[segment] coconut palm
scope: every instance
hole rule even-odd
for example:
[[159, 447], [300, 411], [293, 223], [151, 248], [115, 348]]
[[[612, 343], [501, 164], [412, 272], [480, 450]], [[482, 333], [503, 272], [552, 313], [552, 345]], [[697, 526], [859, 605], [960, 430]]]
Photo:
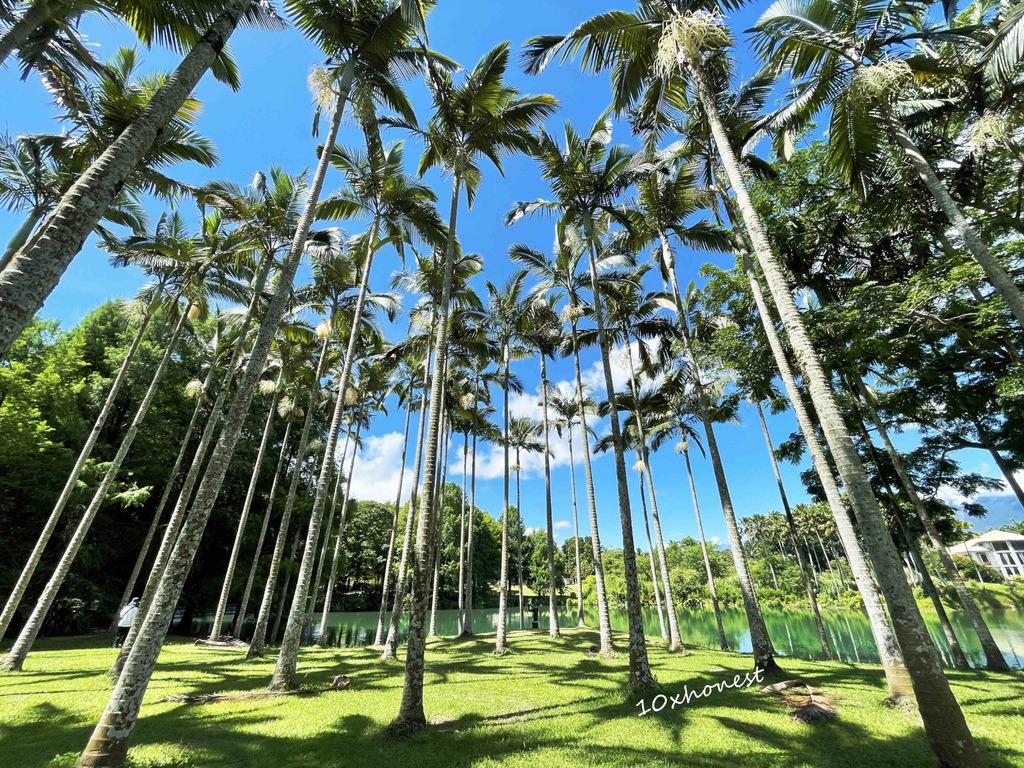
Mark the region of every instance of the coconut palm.
[[866, 194], [869, 181], [879, 171], [881, 147], [890, 135], [952, 226], [957, 230], [967, 250], [1020, 323], [1024, 325], [1024, 297], [1012, 278], [987, 247], [964, 212], [950, 194], [903, 121], [905, 102], [930, 96], [917, 90], [914, 78], [931, 79], [935, 66], [915, 74], [914, 49], [907, 45], [908, 35], [919, 37], [927, 7], [910, 4], [894, 7], [803, 0], [773, 4], [760, 18], [754, 28], [753, 44], [772, 73], [787, 73], [795, 82], [788, 104], [764, 122], [772, 130], [797, 131], [827, 106], [831, 112], [829, 135], [832, 161]]
[[159, 136], [173, 121], [201, 78], [218, 60], [225, 43], [242, 20], [276, 28], [281, 22], [266, 3], [249, 0], [229, 0], [201, 37], [196, 33], [188, 53], [171, 76], [159, 87], [145, 107], [63, 195], [60, 202], [36, 233], [13, 257], [8, 268], [0, 274], [0, 358], [5, 357], [10, 346], [31, 320], [73, 259]]
[[624, 452], [624, 447], [615, 401], [610, 358], [611, 348], [607, 333], [597, 266], [601, 235], [607, 231], [607, 219], [630, 228], [632, 216], [616, 201], [647, 168], [637, 162], [634, 152], [623, 145], [608, 146], [611, 140], [611, 123], [607, 115], [601, 115], [584, 138], [567, 122], [564, 133], [565, 147], [561, 148], [556, 140], [542, 128], [533, 155], [540, 165], [542, 177], [549, 182], [556, 200], [517, 204], [506, 218], [506, 223], [511, 223], [524, 215], [540, 212], [555, 213], [580, 230], [586, 242], [590, 269], [590, 287], [593, 298], [593, 316], [596, 322], [606, 388], [609, 395], [611, 432], [614, 449], [620, 519], [623, 536], [624, 572], [626, 587], [630, 666], [629, 683], [630, 690], [648, 690], [656, 684], [650, 668], [644, 637]]
[[[590, 456], [589, 429], [586, 423], [587, 401], [584, 395], [578, 341], [579, 331], [578, 322], [585, 312], [580, 293], [588, 284], [588, 278], [580, 268], [582, 260], [587, 251], [586, 244], [576, 229], [560, 222], [556, 227], [554, 258], [550, 258], [541, 252], [522, 244], [514, 244], [509, 251], [511, 259], [525, 266], [540, 280], [534, 291], [542, 293], [564, 294], [569, 303], [562, 311], [563, 320], [568, 320], [571, 332], [563, 338], [563, 353], [573, 355], [576, 391], [572, 402], [576, 403], [581, 432], [593, 558], [595, 570], [595, 589], [597, 597], [601, 654], [608, 657], [613, 654], [610, 620], [604, 577], [603, 561]], [[582, 622], [582, 603], [578, 608]]]
[[[482, 179], [480, 157], [487, 157], [501, 170], [500, 156], [528, 150], [531, 144], [530, 130], [554, 112], [557, 103], [550, 95], [524, 96], [503, 82], [510, 52], [506, 42], [486, 54], [462, 82], [457, 84], [448, 73], [435, 68], [428, 79], [434, 110], [423, 136], [426, 148], [420, 162], [420, 173], [439, 166], [452, 177], [452, 199], [444, 257], [444, 274], [434, 348], [440, 356], [447, 348], [448, 316], [455, 256], [457, 216], [460, 198], [463, 190], [471, 206]], [[434, 507], [432, 494], [426, 492], [420, 502], [413, 573], [413, 596], [404, 688], [397, 724], [411, 731], [419, 730], [426, 722], [422, 704], [423, 688], [425, 623], [428, 594], [428, 555], [431, 550], [430, 534], [434, 526]], [[436, 480], [436, 457], [440, 433], [440, 398], [443, 382], [443, 367], [438, 360], [431, 379], [431, 411], [426, 435], [424, 485], [429, 490]]]

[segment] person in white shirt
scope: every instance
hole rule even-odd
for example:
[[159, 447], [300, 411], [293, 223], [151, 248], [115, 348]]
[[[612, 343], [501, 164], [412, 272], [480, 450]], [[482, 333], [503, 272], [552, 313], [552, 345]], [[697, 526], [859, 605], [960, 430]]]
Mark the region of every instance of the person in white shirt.
[[135, 597], [120, 610], [119, 620], [114, 648], [120, 648], [123, 644], [138, 614], [139, 598]]

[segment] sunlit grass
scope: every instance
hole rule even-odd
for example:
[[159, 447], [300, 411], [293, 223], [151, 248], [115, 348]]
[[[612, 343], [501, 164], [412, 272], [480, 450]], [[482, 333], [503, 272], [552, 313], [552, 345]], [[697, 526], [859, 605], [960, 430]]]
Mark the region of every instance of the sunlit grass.
[[[304, 649], [300, 665], [302, 687], [324, 686], [338, 673], [352, 679], [348, 689], [312, 695], [194, 705], [160, 701], [170, 695], [259, 690], [270, 680], [274, 659], [247, 663], [237, 650], [207, 649], [176, 641], [166, 646], [133, 739], [132, 764], [147, 766], [311, 766], [560, 766], [825, 766], [934, 766], [917, 715], [885, 707], [881, 672], [878, 666], [783, 660], [784, 669], [831, 695], [840, 713], [838, 721], [809, 725], [795, 722], [782, 704], [752, 688], [715, 692], [701, 700], [644, 717], [622, 690], [626, 675], [625, 636], [616, 636], [623, 655], [616, 659], [589, 658], [584, 651], [598, 640], [593, 630], [566, 630], [563, 640], [552, 641], [540, 633], [511, 632], [512, 655], [493, 657], [493, 637], [430, 641], [425, 706], [432, 726], [414, 738], [400, 739], [385, 731], [398, 709], [404, 668], [401, 663], [381, 664], [372, 648]], [[0, 677], [0, 766], [72, 766], [112, 688], [104, 673], [115, 653], [98, 637], [40, 641], [21, 674]], [[971, 727], [993, 767], [1024, 765], [1024, 678], [970, 671], [950, 675]], [[676, 694], [751, 671], [750, 656], [698, 649], [681, 658], [652, 646], [651, 661], [665, 694]]]

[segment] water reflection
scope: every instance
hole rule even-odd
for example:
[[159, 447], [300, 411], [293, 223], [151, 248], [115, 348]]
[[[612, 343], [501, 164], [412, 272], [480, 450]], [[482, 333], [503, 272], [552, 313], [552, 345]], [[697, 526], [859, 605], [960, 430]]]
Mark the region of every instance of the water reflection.
[[[866, 614], [852, 610], [822, 610], [823, 621], [836, 658], [849, 663], [878, 663], [879, 659]], [[815, 660], [824, 658], [810, 610], [767, 609], [764, 618], [778, 655]], [[1024, 618], [1018, 612], [985, 610], [983, 614], [996, 641], [1010, 666], [1021, 668], [1024, 663]], [[372, 643], [378, 612], [330, 613], [328, 623], [329, 643], [336, 646], [358, 646]], [[684, 643], [691, 646], [718, 648], [718, 633], [712, 609], [683, 609], [679, 612], [679, 627]], [[739, 608], [723, 608], [723, 622], [727, 639], [732, 650], [749, 653], [752, 649], [744, 611]], [[949, 611], [950, 618], [965, 654], [972, 666], [980, 666], [984, 659], [979, 641], [962, 612]], [[945, 666], [952, 667], [950, 649], [934, 615], [924, 614], [929, 631]], [[438, 611], [437, 628], [440, 636], [456, 635], [458, 625], [456, 609]], [[478, 632], [494, 632], [497, 626], [497, 610], [474, 611], [474, 629]], [[643, 611], [645, 634], [653, 639], [660, 636], [656, 609], [648, 608]], [[626, 611], [614, 609], [611, 613], [612, 629], [622, 631], [627, 629]], [[559, 625], [564, 627], [576, 626], [575, 610], [562, 610], [559, 615]], [[587, 608], [585, 612], [586, 625], [596, 627], [598, 620], [596, 608]], [[400, 622], [400, 641], [407, 639], [408, 614]], [[508, 615], [508, 628], [519, 628], [519, 617], [516, 611]], [[542, 611], [539, 621], [541, 632], [548, 628], [547, 615]], [[198, 631], [209, 633], [208, 621]], [[530, 617], [527, 613], [526, 628], [530, 628]]]

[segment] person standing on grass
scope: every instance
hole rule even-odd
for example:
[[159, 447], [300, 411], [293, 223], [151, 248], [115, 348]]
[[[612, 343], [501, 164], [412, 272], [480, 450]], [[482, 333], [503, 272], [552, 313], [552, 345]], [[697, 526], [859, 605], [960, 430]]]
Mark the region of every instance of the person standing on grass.
[[139, 598], [135, 597], [126, 605], [120, 611], [118, 624], [114, 647], [119, 649], [124, 642], [138, 614]]

